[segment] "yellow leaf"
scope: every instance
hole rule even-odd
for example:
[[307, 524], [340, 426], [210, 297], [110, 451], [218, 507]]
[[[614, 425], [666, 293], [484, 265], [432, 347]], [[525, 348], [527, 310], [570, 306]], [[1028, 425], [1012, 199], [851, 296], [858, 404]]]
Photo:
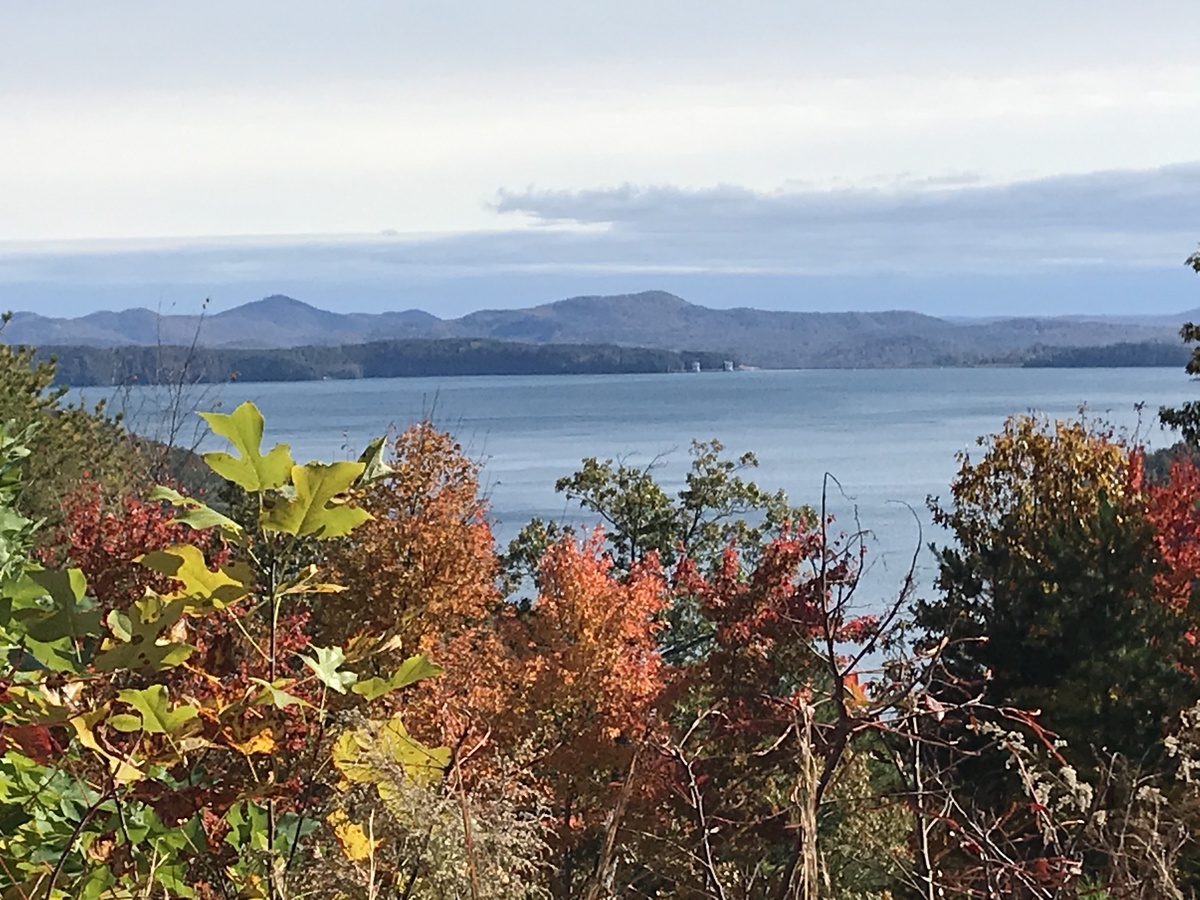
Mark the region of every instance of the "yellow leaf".
[[301, 536], [311, 535], [320, 538], [331, 538], [345, 535], [372, 517], [364, 510], [346, 505], [344, 495], [355, 483], [365, 467], [360, 463], [338, 462], [327, 465], [313, 462], [303, 466], [294, 466], [291, 471], [295, 495], [273, 505], [265, 514], [261, 522], [263, 529]]
[[410, 736], [398, 715], [384, 722], [374, 722], [363, 728], [342, 734], [334, 745], [331, 755], [334, 765], [348, 781], [375, 784], [381, 795], [385, 793], [387, 786], [396, 780], [394, 770], [397, 766], [405, 777], [421, 784], [430, 784], [441, 778], [449, 764], [451, 752], [447, 747], [429, 748]]
[[368, 860], [381, 843], [380, 839], [370, 840], [361, 824], [349, 821], [345, 813], [340, 810], [335, 810], [327, 817], [327, 821], [332, 827], [342, 850], [347, 859], [353, 862], [362, 862]]
[[296, 577], [278, 590], [278, 595], [303, 594], [317, 594], [340, 593], [346, 591], [346, 587], [336, 584], [324, 583], [317, 580], [320, 574], [319, 568], [315, 565], [309, 565], [301, 570]]
[[245, 874], [240, 873], [233, 867], [227, 867], [225, 871], [229, 880], [238, 890], [238, 897], [242, 900], [268, 900], [268, 895], [263, 879], [258, 875], [253, 873]]
[[248, 401], [238, 406], [231, 414], [201, 413], [214, 434], [227, 438], [240, 454], [240, 458], [224, 452], [203, 453], [203, 458], [216, 473], [251, 492], [277, 489], [286, 484], [288, 473], [293, 463], [289, 447], [285, 444], [278, 444], [265, 456], [260, 452], [264, 429], [264, 419], [255, 405]]
[[99, 755], [107, 761], [114, 779], [118, 785], [130, 784], [145, 778], [144, 774], [134, 765], [104, 749], [98, 742], [93, 730], [109, 714], [108, 706], [73, 717], [69, 722], [83, 746]]
[[272, 731], [269, 727], [249, 736], [243, 741], [239, 741], [231, 735], [226, 735], [226, 740], [230, 746], [247, 756], [258, 754], [266, 754], [272, 752], [276, 746]]

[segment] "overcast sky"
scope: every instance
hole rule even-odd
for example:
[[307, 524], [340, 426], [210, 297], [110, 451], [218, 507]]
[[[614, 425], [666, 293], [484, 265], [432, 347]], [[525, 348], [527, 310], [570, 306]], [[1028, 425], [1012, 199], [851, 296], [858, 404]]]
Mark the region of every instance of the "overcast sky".
[[807, 2], [803, 0], [539, 2], [532, 0], [152, 3], [117, 0], [93, 4], [0, 0], [0, 305], [60, 315], [142, 304], [188, 309], [209, 294], [220, 309], [280, 290], [327, 307], [370, 310], [421, 306], [446, 316], [485, 306], [524, 305], [579, 293], [665, 288], [705, 304], [820, 309], [911, 307], [941, 314], [1171, 311], [1200, 305], [1200, 282], [1180, 265], [1200, 237], [1200, 57], [1195, 52], [1192, 4], [1181, 2]]

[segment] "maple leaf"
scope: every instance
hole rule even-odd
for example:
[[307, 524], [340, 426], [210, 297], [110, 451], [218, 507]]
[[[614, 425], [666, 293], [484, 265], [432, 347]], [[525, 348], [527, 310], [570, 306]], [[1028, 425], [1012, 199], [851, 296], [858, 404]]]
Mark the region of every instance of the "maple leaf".
[[184, 610], [190, 613], [204, 613], [225, 608], [248, 595], [251, 590], [247, 583], [250, 577], [249, 573], [238, 571], [232, 567], [222, 567], [217, 573], [210, 570], [200, 549], [192, 545], [182, 544], [144, 554], [137, 559], [143, 566], [180, 582], [182, 588], [168, 596], [172, 599], [185, 600]]
[[38, 640], [47, 641], [65, 637], [77, 640], [97, 633], [100, 625], [100, 614], [91, 603], [84, 600], [86, 589], [86, 580], [80, 569], [71, 569], [64, 571], [38, 570], [29, 573], [29, 577], [45, 590], [53, 604], [51, 615], [34, 620], [26, 624], [26, 633]]
[[346, 505], [342, 495], [353, 486], [365, 468], [363, 463], [338, 462], [332, 464], [310, 463], [303, 466], [294, 466], [291, 471], [294, 495], [273, 504], [266, 512], [261, 526], [265, 529], [300, 536], [313, 536], [328, 538], [343, 536], [372, 517], [364, 509]]
[[277, 444], [265, 457], [261, 452], [264, 424], [262, 415], [253, 403], [247, 401], [239, 405], [232, 414], [200, 413], [215, 434], [228, 439], [241, 456], [236, 457], [226, 452], [211, 452], [203, 454], [203, 458], [213, 471], [251, 493], [281, 488], [287, 483], [289, 473], [294, 465], [288, 444]]
[[125, 689], [118, 692], [119, 699], [134, 708], [138, 715], [119, 714], [109, 717], [108, 723], [117, 731], [171, 734], [198, 716], [197, 710], [189, 705], [171, 709], [166, 688], [162, 685], [154, 685], [142, 690]]
[[101, 672], [114, 672], [122, 669], [137, 670], [145, 669], [160, 670], [177, 666], [190, 656], [194, 649], [190, 644], [160, 639], [160, 635], [178, 623], [184, 612], [184, 602], [168, 601], [151, 594], [134, 604], [129, 614], [115, 610], [109, 613], [107, 621], [116, 642], [106, 642], [106, 648], [94, 659], [94, 667]]
[[357, 681], [357, 675], [352, 672], [339, 671], [339, 667], [345, 662], [345, 654], [341, 647], [330, 648], [318, 647], [312, 647], [315, 657], [301, 657], [304, 662], [317, 676], [320, 681], [337, 692], [344, 694], [348, 688]]

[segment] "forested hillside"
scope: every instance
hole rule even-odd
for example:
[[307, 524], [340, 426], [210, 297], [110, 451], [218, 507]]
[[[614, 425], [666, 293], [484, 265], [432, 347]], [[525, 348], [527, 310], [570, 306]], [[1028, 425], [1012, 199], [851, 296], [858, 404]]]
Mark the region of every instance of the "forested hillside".
[[652, 373], [690, 370], [697, 363], [705, 370], [720, 369], [724, 361], [719, 355], [603, 345], [535, 345], [484, 339], [419, 340], [413, 339], [338, 346], [313, 346], [268, 350], [250, 350], [180, 346], [48, 347], [38, 351], [40, 359], [55, 359], [58, 382], [75, 386], [157, 383], [182, 379], [191, 382], [257, 381], [292, 381], [423, 376]]

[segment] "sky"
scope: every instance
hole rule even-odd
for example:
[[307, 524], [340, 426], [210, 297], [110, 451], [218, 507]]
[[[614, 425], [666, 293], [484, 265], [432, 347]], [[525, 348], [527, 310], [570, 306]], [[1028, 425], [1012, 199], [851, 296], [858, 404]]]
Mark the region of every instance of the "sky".
[[91, 4], [0, 0], [0, 306], [59, 316], [140, 305], [180, 312], [228, 308], [276, 292], [345, 312], [419, 307], [447, 317], [480, 308], [524, 306], [576, 295], [666, 289], [704, 305], [816, 310], [912, 308], [942, 316], [1166, 312], [1200, 307], [1200, 280], [1181, 264], [1200, 240], [1200, 59], [1194, 49], [1191, 5], [1178, 0], [964, 3], [959, 0], [738, 0], [604, 0], [377, 0], [165, 3], [129, 0]]

